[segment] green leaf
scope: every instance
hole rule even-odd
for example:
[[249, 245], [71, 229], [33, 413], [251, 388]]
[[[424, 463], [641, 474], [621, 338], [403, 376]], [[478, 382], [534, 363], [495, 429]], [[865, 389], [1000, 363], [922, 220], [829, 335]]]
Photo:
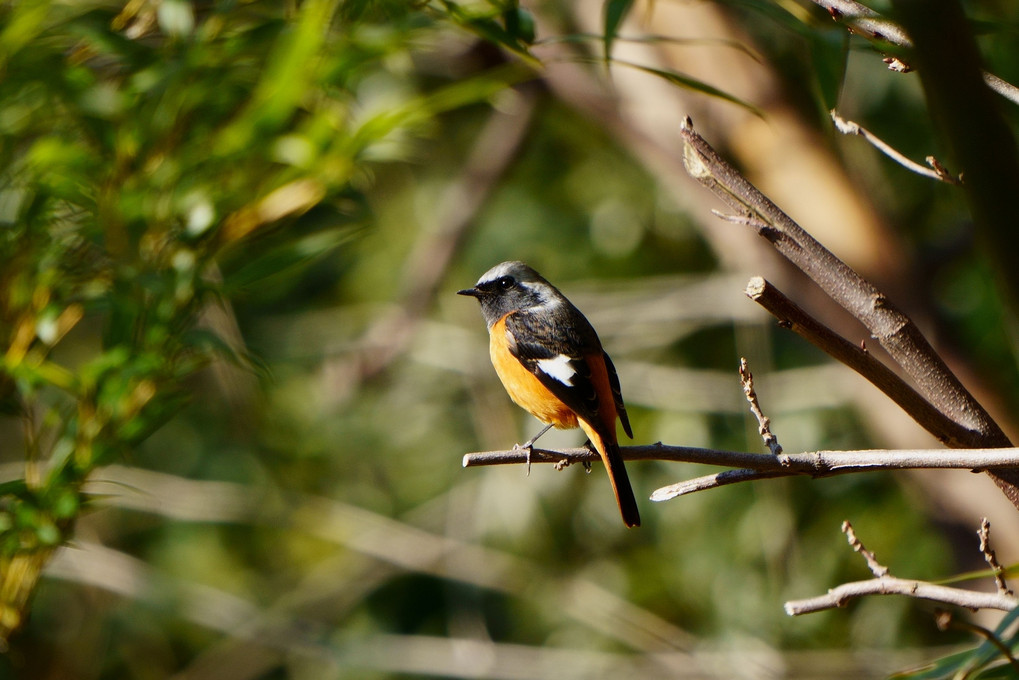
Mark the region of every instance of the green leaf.
[[11, 496], [16, 496], [20, 497], [27, 493], [27, 484], [25, 479], [19, 478], [17, 479], [9, 480], [0, 484], [0, 497]]
[[607, 64], [611, 56], [611, 49], [613, 44], [617, 37], [619, 28], [632, 8], [633, 4], [633, 0], [606, 0], [603, 6], [603, 23], [604, 33], [603, 37], [604, 51], [604, 58]]
[[849, 32], [840, 31], [820, 31], [813, 34], [810, 43], [812, 68], [811, 72], [814, 76], [823, 107], [822, 114], [826, 117], [831, 110], [837, 108], [840, 93], [843, 85], [848, 62], [849, 44]]
[[[971, 674], [1002, 658], [1001, 652], [996, 645], [986, 639], [974, 649], [948, 655], [916, 671], [907, 671], [890, 676], [895, 680], [946, 680], [957, 677], [961, 672], [966, 677], [977, 677]], [[1019, 617], [1019, 608], [1007, 613], [994, 632], [995, 637], [1014, 648], [1015, 641], [1003, 636]]]
[[734, 103], [746, 109], [761, 118], [765, 118], [763, 112], [752, 104], [690, 76], [676, 71], [655, 68], [621, 60], [613, 60], [613, 63], [632, 68], [654, 75], [682, 88], [698, 92]]
[[535, 22], [533, 16], [525, 9], [518, 7], [513, 7], [503, 12], [503, 21], [508, 35], [516, 39], [520, 44], [529, 45], [533, 44], [535, 37]]

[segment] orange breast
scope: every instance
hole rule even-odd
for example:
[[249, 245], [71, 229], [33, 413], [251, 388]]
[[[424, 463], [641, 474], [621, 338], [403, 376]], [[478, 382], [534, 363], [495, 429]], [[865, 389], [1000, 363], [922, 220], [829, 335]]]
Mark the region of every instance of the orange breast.
[[574, 412], [550, 391], [509, 352], [505, 323], [505, 316], [490, 328], [490, 353], [492, 362], [501, 381], [512, 400], [541, 421], [564, 429], [578, 427], [578, 421]]

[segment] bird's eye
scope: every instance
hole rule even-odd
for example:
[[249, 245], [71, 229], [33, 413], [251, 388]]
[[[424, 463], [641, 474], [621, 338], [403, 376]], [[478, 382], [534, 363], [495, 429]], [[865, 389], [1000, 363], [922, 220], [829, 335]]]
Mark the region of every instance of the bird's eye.
[[505, 276], [500, 278], [497, 282], [498, 287], [503, 290], [507, 290], [513, 287], [514, 283], [513, 277]]

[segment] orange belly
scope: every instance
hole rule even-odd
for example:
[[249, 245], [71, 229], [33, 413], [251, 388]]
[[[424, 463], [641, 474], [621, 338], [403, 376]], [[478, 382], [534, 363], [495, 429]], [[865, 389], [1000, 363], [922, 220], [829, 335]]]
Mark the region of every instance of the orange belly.
[[576, 414], [550, 391], [509, 352], [504, 317], [490, 328], [490, 354], [492, 362], [501, 381], [512, 400], [542, 422], [564, 429], [574, 428], [578, 426], [578, 420]]

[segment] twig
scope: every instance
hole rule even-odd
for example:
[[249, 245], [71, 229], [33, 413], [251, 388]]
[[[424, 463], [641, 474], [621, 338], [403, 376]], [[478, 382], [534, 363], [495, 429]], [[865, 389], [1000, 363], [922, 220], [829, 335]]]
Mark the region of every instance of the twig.
[[[849, 31], [873, 41], [881, 41], [905, 49], [913, 49], [913, 42], [907, 34], [900, 26], [873, 10], [853, 0], [811, 0], [817, 5], [827, 10], [834, 20], [846, 26]], [[1014, 103], [1019, 105], [1019, 88], [991, 73], [983, 70], [982, 75], [985, 82], [991, 90]], [[890, 55], [885, 60], [890, 69], [900, 72], [909, 72], [912, 68], [897, 55]]]
[[931, 584], [926, 582], [887, 576], [861, 581], [846, 583], [829, 590], [827, 594], [811, 598], [785, 602], [784, 609], [788, 615], [795, 616], [842, 607], [850, 600], [867, 595], [901, 595], [953, 605], [973, 610], [990, 609], [1010, 611], [1019, 606], [1019, 602], [1013, 597], [995, 593], [985, 593], [950, 587]]
[[753, 378], [746, 359], [741, 356], [739, 368], [739, 372], [742, 388], [750, 407], [751, 411], [759, 423], [758, 431], [772, 455], [777, 457], [781, 455], [783, 450], [776, 436], [770, 431], [770, 420], [761, 409], [758, 396], [754, 387]]
[[845, 606], [850, 599], [873, 594], [897, 594], [949, 604], [974, 610], [983, 609], [997, 609], [1009, 612], [1019, 606], [1019, 601], [1010, 593], [999, 592], [995, 594], [976, 592], [963, 589], [937, 585], [922, 581], [903, 579], [891, 576], [889, 569], [878, 562], [873, 553], [865, 548], [855, 533], [849, 521], [844, 521], [841, 528], [852, 548], [863, 556], [874, 578], [864, 581], [846, 583], [829, 590], [826, 595], [800, 600], [788, 601], [784, 606], [786, 613], [792, 616]]
[[790, 329], [866, 379], [891, 399], [920, 425], [943, 443], [964, 440], [970, 436], [969, 430], [946, 416], [901, 378], [882, 363], [863, 347], [840, 336], [802, 309], [764, 278], [754, 277], [747, 284], [746, 295], [762, 306], [778, 319], [782, 327]]
[[846, 536], [850, 546], [865, 559], [869, 569], [875, 577], [882, 578], [890, 575], [889, 569], [877, 561], [874, 553], [866, 549], [856, 534], [850, 522], [846, 519], [842, 524], [841, 529]]
[[[688, 117], [681, 126], [681, 135], [685, 141], [684, 164], [691, 175], [738, 213], [763, 222], [766, 226], [758, 228], [758, 233], [769, 241], [778, 251], [822, 288], [826, 294], [861, 321], [892, 357], [916, 383], [921, 394], [943, 414], [964, 428], [965, 437], [945, 441], [954, 448], [1005, 447], [1012, 445], [1003, 431], [950, 370], [909, 317], [896, 308], [882, 293], [814, 239], [730, 165], [693, 129], [692, 122]], [[1019, 474], [1006, 470], [990, 475], [1014, 505], [1019, 509]]]
[[662, 502], [700, 491], [717, 488], [738, 483], [787, 476], [782, 470], [765, 471], [743, 468], [727, 470], [683, 481], [657, 489], [651, 494], [650, 499], [655, 502]]
[[836, 128], [841, 134], [859, 136], [897, 163], [911, 171], [926, 177], [958, 186], [962, 184], [961, 179], [953, 175], [934, 157], [929, 155], [926, 159], [929, 167], [919, 164], [904, 155], [885, 142], [873, 133], [854, 122], [843, 119], [833, 108], [829, 113]]
[[997, 560], [995, 552], [990, 546], [990, 522], [986, 517], [982, 519], [980, 528], [977, 532], [980, 540], [980, 549], [986, 562], [993, 572], [996, 586], [999, 593], [1007, 595], [1013, 595], [1013, 591], [1009, 589], [1004, 578], [1004, 569]]

